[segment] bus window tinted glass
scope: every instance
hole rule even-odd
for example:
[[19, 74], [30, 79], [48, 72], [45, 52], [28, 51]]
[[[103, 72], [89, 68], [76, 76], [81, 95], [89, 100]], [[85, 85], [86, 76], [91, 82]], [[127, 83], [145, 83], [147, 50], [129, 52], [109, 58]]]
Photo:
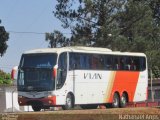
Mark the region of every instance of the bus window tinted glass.
[[85, 70], [90, 69], [91, 65], [91, 59], [90, 54], [76, 53], [70, 53], [69, 56], [69, 68], [70, 70], [77, 69], [84, 69]]
[[20, 67], [28, 67], [43, 68], [49, 68], [53, 67], [56, 63], [57, 55], [55, 54], [26, 54], [25, 56], [25, 53], [22, 57], [20, 65]]
[[104, 69], [107, 70], [112, 70], [113, 68], [113, 63], [112, 56], [110, 55], [105, 55], [104, 58], [105, 56], [104, 61]]
[[146, 69], [146, 61], [145, 57], [127, 56], [109, 55], [94, 54], [76, 53], [70, 53], [70, 70], [75, 69], [93, 70], [111, 70], [116, 71], [114, 70], [125, 71], [142, 71]]

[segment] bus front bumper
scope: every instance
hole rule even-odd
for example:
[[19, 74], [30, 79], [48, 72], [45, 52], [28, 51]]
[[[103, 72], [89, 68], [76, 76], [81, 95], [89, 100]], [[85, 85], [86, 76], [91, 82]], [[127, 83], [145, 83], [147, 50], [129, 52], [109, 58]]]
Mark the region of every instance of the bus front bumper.
[[18, 96], [18, 102], [20, 106], [31, 105], [40, 104], [44, 106], [56, 106], [56, 96], [51, 96], [40, 98], [29, 98], [22, 96]]

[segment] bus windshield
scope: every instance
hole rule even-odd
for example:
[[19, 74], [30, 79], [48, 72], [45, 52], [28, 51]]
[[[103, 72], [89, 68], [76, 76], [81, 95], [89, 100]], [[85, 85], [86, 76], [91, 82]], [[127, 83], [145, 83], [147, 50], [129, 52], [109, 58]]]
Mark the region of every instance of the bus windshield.
[[49, 54], [30, 54], [22, 55], [20, 66], [20, 67], [24, 68], [28, 67], [26, 68], [32, 68], [30, 67], [35, 68], [54, 68], [52, 67], [56, 64], [56, 60], [57, 56], [56, 54], [51, 54], [47, 53]]
[[18, 90], [21, 91], [45, 91], [54, 90], [55, 88], [55, 81], [53, 75], [53, 67], [55, 66], [57, 58], [57, 54], [53, 54], [48, 53], [44, 54], [26, 54], [22, 55], [21, 61], [20, 62], [18, 74]]

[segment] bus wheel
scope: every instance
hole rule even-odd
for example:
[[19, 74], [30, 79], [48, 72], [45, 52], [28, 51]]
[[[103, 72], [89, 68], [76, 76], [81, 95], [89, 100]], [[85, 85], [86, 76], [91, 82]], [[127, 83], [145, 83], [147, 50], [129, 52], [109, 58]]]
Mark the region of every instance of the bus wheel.
[[127, 94], [123, 93], [121, 97], [120, 103], [120, 107], [125, 107], [127, 103]]
[[42, 107], [40, 106], [38, 106], [32, 105], [32, 109], [35, 111], [40, 111]]
[[118, 108], [120, 104], [120, 99], [118, 93], [114, 93], [112, 105], [113, 108]]
[[73, 95], [72, 95], [69, 93], [66, 98], [66, 102], [64, 106], [62, 106], [63, 111], [64, 110], [68, 110], [74, 108], [74, 102]]

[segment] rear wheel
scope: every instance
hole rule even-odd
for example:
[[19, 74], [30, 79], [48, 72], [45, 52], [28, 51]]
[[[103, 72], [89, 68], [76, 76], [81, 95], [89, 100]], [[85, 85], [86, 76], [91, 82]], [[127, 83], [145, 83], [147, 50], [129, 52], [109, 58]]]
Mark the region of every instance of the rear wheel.
[[118, 93], [114, 93], [112, 105], [113, 108], [118, 108], [120, 105], [120, 99]]
[[62, 109], [67, 110], [75, 108], [74, 107], [74, 100], [73, 96], [69, 93], [66, 98], [66, 101], [64, 106], [62, 106]]
[[35, 111], [39, 111], [43, 108], [40, 106], [39, 106], [32, 105], [32, 109]]
[[120, 107], [125, 107], [127, 103], [127, 94], [123, 93], [121, 97], [120, 103]]

